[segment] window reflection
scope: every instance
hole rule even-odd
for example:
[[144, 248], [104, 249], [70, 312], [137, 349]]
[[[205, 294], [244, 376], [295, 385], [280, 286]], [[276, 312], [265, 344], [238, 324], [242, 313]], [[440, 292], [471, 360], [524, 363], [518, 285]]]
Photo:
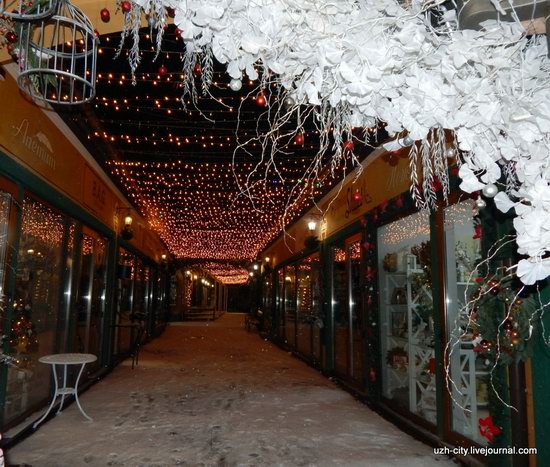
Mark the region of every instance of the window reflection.
[[62, 244], [64, 233], [64, 217], [32, 198], [26, 197], [23, 204], [22, 215], [22, 228], [18, 256], [18, 265], [16, 273], [16, 285], [13, 304], [13, 321], [9, 341], [10, 352], [17, 356], [20, 363], [19, 368], [9, 368], [4, 422], [8, 423], [49, 398], [50, 382], [49, 366], [38, 364], [38, 358], [55, 352], [55, 340], [58, 321], [62, 264]]

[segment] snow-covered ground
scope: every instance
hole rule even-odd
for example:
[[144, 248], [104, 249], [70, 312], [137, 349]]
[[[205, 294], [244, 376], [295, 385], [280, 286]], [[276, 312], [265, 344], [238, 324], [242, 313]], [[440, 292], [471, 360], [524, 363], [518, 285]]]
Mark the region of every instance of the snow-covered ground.
[[44, 424], [31, 436], [8, 452], [7, 457], [10, 464], [29, 464], [35, 467], [58, 466], [65, 467], [88, 466], [169, 466], [178, 465], [201, 466], [397, 466], [416, 467], [457, 465], [446, 458], [433, 455], [433, 450], [402, 432], [304, 363], [254, 334], [247, 333], [242, 326], [243, 316], [226, 314], [215, 323], [171, 325], [162, 336], [142, 349], [139, 365], [133, 371], [128, 360], [119, 366], [107, 377], [82, 395], [81, 404], [94, 421], [86, 422], [74, 403], [59, 416]]

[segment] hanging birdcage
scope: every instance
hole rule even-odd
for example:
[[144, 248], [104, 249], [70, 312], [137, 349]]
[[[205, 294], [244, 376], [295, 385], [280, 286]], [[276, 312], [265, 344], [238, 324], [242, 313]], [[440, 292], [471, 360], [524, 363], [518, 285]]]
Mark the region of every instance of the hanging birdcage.
[[91, 100], [95, 95], [97, 48], [97, 41], [92, 24], [82, 11], [66, 0], [61, 0], [54, 16], [36, 23], [19, 23], [19, 48], [15, 51], [19, 66], [18, 86], [35, 99], [55, 104], [79, 104]]
[[0, 15], [11, 18], [18, 21], [35, 21], [50, 17], [55, 13], [58, 4], [58, 0], [0, 0]]

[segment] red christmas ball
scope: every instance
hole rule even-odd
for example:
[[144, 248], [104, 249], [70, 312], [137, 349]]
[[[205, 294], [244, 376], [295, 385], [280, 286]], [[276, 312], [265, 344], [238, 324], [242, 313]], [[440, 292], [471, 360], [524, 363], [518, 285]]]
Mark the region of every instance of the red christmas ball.
[[503, 328], [504, 329], [508, 331], [513, 329], [514, 325], [513, 326], [513, 321], [510, 319], [506, 319], [503, 324], [502, 326]]
[[107, 8], [103, 8], [100, 12], [100, 17], [102, 21], [106, 23], [110, 21], [110, 12]]
[[200, 76], [202, 73], [202, 69], [200, 64], [198, 62], [194, 67], [194, 71], [195, 75]]
[[398, 155], [394, 153], [390, 153], [389, 155], [389, 159], [388, 159], [390, 167], [391, 166], [396, 166], [398, 163], [399, 162]]
[[265, 106], [266, 104], [266, 99], [263, 93], [260, 92], [256, 97], [255, 100], [256, 104], [260, 106]]
[[94, 33], [95, 37], [99, 39], [100, 35], [99, 31], [96, 29], [94, 29]]
[[8, 32], [7, 32], [5, 36], [7, 41], [11, 43], [15, 43], [17, 40], [17, 36], [14, 32], [10, 31]]
[[303, 133], [299, 133], [295, 136], [294, 141], [296, 145], [303, 145], [304, 143], [304, 137]]
[[132, 5], [130, 1], [129, 1], [126, 0], [121, 2], [121, 9], [123, 13], [128, 13], [131, 11], [132, 7]]
[[168, 71], [168, 69], [163, 65], [161, 65], [158, 70], [158, 74], [161, 76], [164, 76]]
[[354, 147], [354, 144], [352, 140], [349, 140], [345, 142], [343, 146], [344, 151], [349, 151], [349, 152], [353, 151]]
[[181, 36], [183, 32], [183, 30], [179, 28], [176, 28], [175, 30], [175, 34], [177, 37], [181, 37]]
[[362, 200], [362, 196], [360, 192], [359, 191], [355, 191], [353, 194], [353, 200], [356, 202], [360, 202]]

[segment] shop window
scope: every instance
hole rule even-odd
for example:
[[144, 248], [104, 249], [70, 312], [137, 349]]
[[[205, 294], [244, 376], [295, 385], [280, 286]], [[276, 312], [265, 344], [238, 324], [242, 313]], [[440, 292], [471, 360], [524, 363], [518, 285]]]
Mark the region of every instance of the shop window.
[[320, 317], [320, 276], [319, 272], [320, 264], [318, 253], [305, 258], [298, 263], [296, 267], [297, 271], [297, 350], [308, 359], [319, 360], [320, 356], [320, 331], [322, 324]]
[[476, 287], [476, 277], [475, 266], [481, 257], [481, 239], [477, 231], [473, 215], [473, 202], [469, 200], [444, 208], [446, 287], [446, 311], [449, 340], [448, 355], [451, 382], [449, 386], [452, 393], [452, 430], [482, 444], [486, 444], [488, 440], [480, 435], [478, 420], [488, 417], [489, 370], [480, 354], [474, 350], [473, 337], [473, 330], [469, 325], [470, 321], [464, 308], [465, 302]]
[[4, 313], [6, 303], [4, 294], [7, 275], [6, 270], [8, 258], [8, 239], [9, 225], [11, 206], [11, 194], [6, 192], [0, 191], [0, 305], [1, 309], [0, 316], [0, 322], [3, 330], [4, 318], [5, 318]]
[[263, 326], [263, 331], [271, 334], [272, 326], [272, 305], [273, 283], [271, 272], [269, 272], [263, 277], [262, 298]]
[[115, 354], [120, 355], [129, 352], [132, 338], [133, 328], [131, 322], [131, 317], [134, 299], [134, 280], [136, 276], [135, 256], [123, 248], [119, 248], [119, 260], [117, 272], [117, 309], [115, 321]]
[[361, 235], [356, 235], [332, 247], [332, 303], [334, 326], [334, 369], [337, 374], [361, 386], [363, 382], [364, 355], [362, 310], [361, 305]]
[[283, 299], [284, 293], [285, 279], [284, 268], [277, 271], [277, 292], [276, 315], [276, 321], [278, 328], [278, 337], [283, 339], [284, 335], [285, 324], [284, 319], [284, 303]]
[[396, 407], [413, 413], [433, 424], [436, 422], [436, 390], [434, 344], [434, 311], [432, 295], [432, 276], [429, 214], [423, 212], [419, 212], [382, 227], [378, 231], [378, 250], [380, 298], [381, 350], [382, 385], [383, 397]]
[[284, 312], [285, 334], [284, 334], [286, 343], [294, 349], [296, 346], [296, 274], [294, 266], [288, 266], [283, 270], [285, 271], [284, 282]]
[[76, 343], [75, 348], [80, 352], [90, 353], [99, 356], [101, 351], [103, 320], [105, 309], [105, 304], [107, 260], [107, 240], [88, 228], [84, 228], [81, 238], [80, 251], [80, 269], [78, 277], [78, 285], [75, 303], [77, 320]]
[[62, 265], [65, 224], [63, 216], [34, 199], [27, 197], [23, 201], [20, 243], [17, 258], [16, 285], [13, 302], [13, 314], [12, 327], [9, 337], [10, 352], [16, 356], [20, 363], [18, 367], [8, 367], [8, 377], [4, 419], [5, 423], [9, 423], [41, 405], [50, 396], [50, 368], [38, 362], [39, 358], [44, 355], [55, 353], [61, 289], [63, 282]]

